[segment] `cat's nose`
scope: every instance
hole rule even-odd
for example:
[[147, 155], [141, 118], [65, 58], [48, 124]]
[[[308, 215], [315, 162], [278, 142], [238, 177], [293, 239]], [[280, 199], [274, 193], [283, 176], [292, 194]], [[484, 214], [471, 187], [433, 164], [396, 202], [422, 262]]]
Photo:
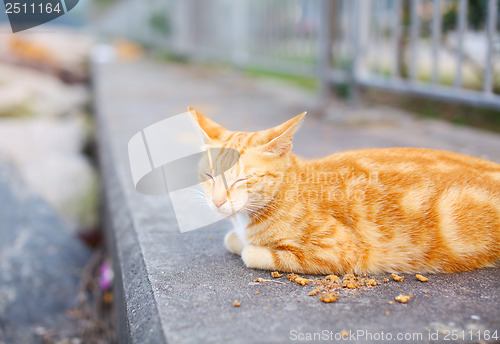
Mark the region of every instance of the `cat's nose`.
[[226, 204], [227, 199], [212, 199], [213, 204], [218, 208], [220, 208], [225, 202]]

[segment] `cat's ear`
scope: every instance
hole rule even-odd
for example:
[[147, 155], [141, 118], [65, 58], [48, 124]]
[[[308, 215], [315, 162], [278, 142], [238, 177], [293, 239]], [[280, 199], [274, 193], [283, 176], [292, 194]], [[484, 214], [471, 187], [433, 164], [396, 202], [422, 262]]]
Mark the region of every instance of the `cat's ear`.
[[229, 132], [229, 131], [213, 121], [193, 108], [189, 106], [188, 110], [201, 129], [210, 140], [216, 140], [225, 134]]
[[300, 126], [307, 112], [304, 112], [299, 115], [276, 127], [271, 129], [269, 134], [268, 141], [262, 148], [264, 153], [274, 155], [280, 157], [291, 151], [292, 147], [292, 140], [293, 136]]

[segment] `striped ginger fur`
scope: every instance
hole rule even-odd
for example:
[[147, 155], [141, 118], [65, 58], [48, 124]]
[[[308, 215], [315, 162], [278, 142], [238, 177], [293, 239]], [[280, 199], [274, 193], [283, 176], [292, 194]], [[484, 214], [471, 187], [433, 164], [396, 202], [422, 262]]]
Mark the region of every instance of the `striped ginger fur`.
[[[403, 273], [428, 272], [456, 272], [491, 266], [500, 258], [500, 164], [477, 158], [445, 151], [416, 148], [363, 149], [338, 153], [319, 159], [305, 160], [292, 153], [292, 138], [304, 118], [305, 112], [274, 128], [256, 132], [229, 131], [190, 107], [191, 113], [205, 134], [211, 146], [223, 148], [209, 161], [200, 161], [200, 176], [209, 204], [213, 210], [233, 219], [235, 228], [225, 236], [225, 245], [230, 252], [240, 255], [247, 267], [252, 268], [311, 274], [327, 274], [397, 272]], [[227, 152], [237, 152], [237, 163], [233, 154]], [[216, 175], [215, 170], [227, 172]]]

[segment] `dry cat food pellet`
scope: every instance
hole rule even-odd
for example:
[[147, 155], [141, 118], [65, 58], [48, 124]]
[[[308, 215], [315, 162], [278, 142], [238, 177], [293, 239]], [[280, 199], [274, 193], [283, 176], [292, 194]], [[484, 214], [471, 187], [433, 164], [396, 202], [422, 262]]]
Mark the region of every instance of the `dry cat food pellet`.
[[386, 316], [389, 316], [390, 315], [390, 311], [386, 311]]
[[412, 294], [408, 295], [399, 294], [399, 295], [395, 297], [395, 300], [401, 303], [407, 303], [413, 296]]
[[394, 280], [400, 282], [404, 280], [404, 277], [398, 275], [393, 273], [392, 275], [391, 273], [391, 275], [393, 279]]
[[355, 274], [350, 273], [345, 275], [344, 275], [343, 279], [344, 281], [347, 280], [351, 280], [357, 278], [353, 275]]
[[327, 303], [331, 303], [337, 301], [339, 297], [338, 295], [331, 293], [327, 293], [329, 294], [325, 294], [320, 297], [320, 301]]
[[341, 281], [339, 277], [335, 275], [329, 275], [324, 278], [324, 279], [332, 282], [339, 282]]
[[352, 295], [351, 291], [369, 288], [380, 285], [375, 279], [371, 278], [365, 274], [360, 276], [356, 276], [351, 273], [344, 275], [342, 278], [334, 274], [325, 276], [321, 279], [307, 279], [293, 273], [291, 273], [286, 276], [291, 281], [303, 285], [310, 283], [316, 288], [308, 292], [309, 297], [319, 295], [321, 301], [329, 303], [330, 302], [334, 302], [341, 297], [336, 293], [340, 290], [344, 290], [349, 289], [348, 293]]
[[394, 304], [394, 301], [390, 301], [388, 302], [390, 305]]
[[309, 296], [314, 296], [318, 294], [322, 291], [323, 291], [324, 287], [322, 286], [319, 287], [308, 293]]
[[376, 286], [377, 284], [377, 282], [376, 281], [372, 279], [367, 279], [369, 280], [366, 280], [365, 284], [368, 286]]
[[239, 301], [238, 300], [234, 300], [233, 302], [233, 306], [235, 307], [239, 307], [241, 305]]
[[341, 336], [344, 338], [348, 338], [350, 334], [350, 332], [346, 330], [344, 330], [340, 332]]
[[271, 272], [271, 276], [274, 278], [278, 278], [283, 276], [283, 274], [278, 274], [280, 273], [276, 271], [272, 271], [274, 272]]
[[420, 274], [416, 274], [416, 278], [420, 281], [422, 282], [426, 282], [430, 280], [426, 277]]
[[389, 282], [389, 279], [388, 278], [384, 278], [383, 281], [385, 283]]
[[293, 281], [297, 283], [297, 284], [304, 285], [308, 284], [310, 281], [309, 279], [303, 278], [297, 275], [292, 273], [293, 274], [288, 274], [288, 276], [287, 276], [290, 281]]
[[295, 279], [295, 281], [296, 283], [304, 286], [305, 285], [309, 283], [310, 281], [310, 280], [305, 278], [299, 277]]
[[255, 295], [258, 295], [259, 293], [259, 291], [255, 291]]
[[347, 288], [350, 289], [354, 289], [358, 288], [358, 283], [357, 285], [356, 277], [352, 274], [346, 274], [343, 278], [342, 282], [342, 286]]

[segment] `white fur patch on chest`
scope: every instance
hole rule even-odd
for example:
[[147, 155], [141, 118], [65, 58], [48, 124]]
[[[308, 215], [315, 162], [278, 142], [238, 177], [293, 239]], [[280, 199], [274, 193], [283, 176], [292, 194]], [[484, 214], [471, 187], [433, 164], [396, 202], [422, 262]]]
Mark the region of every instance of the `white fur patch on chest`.
[[251, 222], [250, 221], [247, 215], [243, 214], [235, 214], [235, 216], [233, 216], [234, 229], [235, 233], [243, 244], [245, 245], [245, 230], [249, 224]]

